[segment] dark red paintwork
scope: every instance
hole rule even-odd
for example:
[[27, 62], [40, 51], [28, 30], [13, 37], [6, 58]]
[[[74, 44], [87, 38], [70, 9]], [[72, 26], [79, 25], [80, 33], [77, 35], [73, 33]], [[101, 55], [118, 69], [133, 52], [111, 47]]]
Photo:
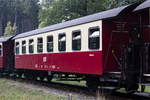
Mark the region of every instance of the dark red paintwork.
[[3, 53], [1, 57], [0, 55], [0, 68], [8, 69], [9, 68], [13, 68], [14, 64], [14, 59], [13, 61], [14, 57], [14, 40], [10, 40], [6, 42], [3, 42], [2, 44], [3, 46], [2, 47]]
[[103, 71], [102, 60], [102, 52], [100, 51], [90, 51], [88, 52], [80, 52], [62, 53], [54, 53], [42, 54], [24, 55], [16, 55], [15, 58], [15, 68], [18, 69], [24, 69], [41, 70], [45, 70], [52, 71], [63, 72], [76, 73], [85, 74], [89, 74], [102, 75]]
[[[80, 52], [56, 53], [42, 54], [22, 55], [16, 55], [15, 58], [15, 67], [18, 69], [23, 69], [42, 70], [46, 70], [60, 72], [66, 72], [83, 74], [87, 74], [102, 75], [105, 73], [111, 72], [120, 71], [120, 67], [118, 63], [121, 62], [121, 53], [123, 53], [124, 47], [126, 48], [128, 46], [130, 39], [130, 24], [133, 23], [139, 23], [139, 15], [138, 13], [136, 14], [131, 11], [138, 5], [134, 5], [123, 11], [121, 16], [116, 17], [111, 19], [107, 19], [102, 21], [102, 51], [98, 51]], [[142, 17], [142, 22], [143, 30], [145, 30], [146, 29], [144, 25], [149, 23], [147, 23], [148, 18], [144, 15], [148, 15], [148, 11], [145, 11], [141, 13]], [[150, 41], [149, 36], [149, 28], [147, 28], [146, 32], [143, 32], [143, 35], [144, 41]], [[117, 24], [121, 22], [124, 23], [124, 29], [122, 30], [119, 29], [119, 24]], [[114, 57], [114, 54], [118, 60], [118, 62], [116, 60]], [[46, 63], [42, 61], [46, 59]], [[111, 53], [113, 49], [114, 53]], [[93, 57], [92, 53], [93, 54], [95, 55]], [[92, 54], [91, 55], [91, 56], [88, 55]]]
[[0, 68], [4, 67], [3, 66], [3, 56], [0, 56]]

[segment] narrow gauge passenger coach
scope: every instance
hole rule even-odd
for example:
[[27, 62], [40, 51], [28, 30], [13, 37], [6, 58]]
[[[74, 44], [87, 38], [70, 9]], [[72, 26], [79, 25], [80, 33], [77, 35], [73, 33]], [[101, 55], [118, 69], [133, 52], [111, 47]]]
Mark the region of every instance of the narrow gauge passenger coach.
[[[45, 31], [39, 34], [33, 34], [40, 31], [40, 30], [33, 31], [28, 33], [28, 35], [32, 34], [31, 36], [15, 37], [15, 48], [16, 52], [15, 59], [15, 68], [18, 70], [26, 69], [28, 70], [27, 74], [28, 76], [30, 71], [32, 76], [33, 74], [32, 70], [36, 71], [34, 73], [42, 78], [42, 74], [43, 76], [45, 72], [45, 74], [50, 75], [55, 72], [61, 73], [84, 74], [102, 75], [103, 71], [102, 66], [102, 22], [103, 21], [99, 20], [97, 21], [91, 22], [73, 26], [61, 29], [51, 30], [53, 31], [47, 31], [46, 29], [42, 29]], [[61, 25], [61, 27], [63, 26], [65, 25]], [[57, 29], [57, 24], [56, 27]]]
[[[34, 35], [26, 37], [18, 38], [15, 39], [16, 51], [15, 62], [16, 60], [15, 67], [19, 69], [21, 68], [37, 70], [46, 70], [62, 72], [82, 73], [87, 74], [94, 74], [101, 75], [102, 73], [102, 69], [98, 70], [99, 66], [102, 66], [102, 63], [100, 62], [102, 58], [102, 22], [100, 21], [93, 21], [95, 22], [88, 23], [83, 25], [75, 26], [67, 28], [56, 30], [46, 32], [42, 32], [41, 34]], [[90, 64], [86, 62], [91, 62], [91, 64]], [[34, 33], [34, 30], [33, 32], [30, 33]]]
[[[135, 6], [126, 5], [128, 6], [125, 6], [106, 11], [91, 15], [73, 20], [43, 28], [20, 34], [19, 34], [13, 38], [15, 41], [15, 52], [16, 50], [15, 59], [15, 67], [21, 76], [24, 72], [25, 77], [35, 77], [39, 76], [42, 80], [46, 76], [50, 81], [54, 73], [63, 74], [65, 78], [73, 75], [77, 77], [83, 78], [87, 81], [87, 85], [93, 87], [97, 87], [99, 80], [99, 76], [103, 76], [106, 72], [114, 72], [119, 71], [118, 66], [112, 54], [112, 51], [109, 44], [116, 44], [111, 41], [111, 32], [116, 31], [121, 32], [118, 26], [116, 25], [120, 25], [120, 16], [126, 13], [131, 11]], [[113, 49], [118, 49], [117, 47]]]

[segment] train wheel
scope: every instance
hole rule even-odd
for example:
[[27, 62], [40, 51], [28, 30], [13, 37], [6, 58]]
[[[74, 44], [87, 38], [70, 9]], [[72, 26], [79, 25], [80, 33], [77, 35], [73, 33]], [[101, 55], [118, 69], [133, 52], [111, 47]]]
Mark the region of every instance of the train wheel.
[[15, 73], [13, 77], [15, 80], [17, 77], [17, 75]]
[[40, 76], [40, 81], [44, 81], [44, 77]]
[[22, 73], [18, 73], [18, 77], [21, 78], [22, 78]]
[[48, 83], [49, 82], [51, 82], [53, 77], [51, 76], [47, 76]]
[[141, 85], [141, 92], [144, 92], [145, 90], [145, 86], [143, 85]]
[[93, 90], [97, 90], [97, 89], [99, 85], [99, 83], [98, 79], [94, 78], [89, 78], [86, 80], [86, 84], [88, 88]]
[[131, 86], [126, 86], [125, 89], [128, 94], [132, 94], [136, 92], [137, 91], [139, 87], [138, 84], [134, 84], [131, 88]]
[[31, 74], [31, 80], [36, 80], [38, 78], [34, 75], [32, 76]]
[[32, 76], [30, 74], [26, 73], [24, 74], [25, 78], [25, 79], [30, 80], [32, 80]]

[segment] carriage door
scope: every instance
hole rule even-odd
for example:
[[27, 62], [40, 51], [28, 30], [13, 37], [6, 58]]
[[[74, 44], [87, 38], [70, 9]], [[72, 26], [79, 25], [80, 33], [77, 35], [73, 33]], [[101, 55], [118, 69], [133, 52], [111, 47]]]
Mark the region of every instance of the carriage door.
[[142, 44], [141, 37], [140, 27], [139, 25], [135, 23], [136, 24], [131, 24], [130, 26], [129, 35], [130, 33], [130, 38], [128, 48], [128, 58], [129, 56], [128, 60], [129, 58], [128, 65], [130, 66], [129, 71], [130, 69], [133, 73], [135, 70], [135, 74], [136, 73], [140, 71], [141, 62], [142, 64], [141, 59], [142, 53], [141, 48]]
[[[143, 35], [144, 39], [144, 58], [143, 56], [144, 60], [144, 68], [143, 66], [144, 70], [145, 75], [146, 74], [150, 74], [150, 26], [149, 28], [150, 23], [150, 8], [149, 10], [149, 20], [148, 18], [149, 22], [149, 23], [147, 23], [143, 26], [145, 26], [143, 30], [143, 33], [144, 37]], [[146, 19], [146, 18], [145, 17], [145, 19]]]
[[140, 70], [142, 61], [141, 58], [142, 52], [141, 48], [142, 44], [141, 39], [140, 28], [138, 24], [137, 23], [133, 23], [129, 25], [129, 34], [130, 38], [129, 36], [130, 39], [127, 47], [124, 54], [125, 58], [125, 75], [126, 79], [125, 77], [126, 89], [127, 91], [136, 90], [138, 89], [138, 83], [139, 79], [138, 79], [140, 74]]

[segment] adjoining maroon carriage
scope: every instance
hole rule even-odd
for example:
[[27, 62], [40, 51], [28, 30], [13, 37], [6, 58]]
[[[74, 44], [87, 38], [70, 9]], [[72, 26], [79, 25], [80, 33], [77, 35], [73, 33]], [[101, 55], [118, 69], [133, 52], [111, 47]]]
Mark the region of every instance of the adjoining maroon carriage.
[[10, 72], [8, 71], [13, 71], [14, 67], [14, 40], [10, 40], [14, 37], [12, 36], [8, 37], [4, 37], [0, 38], [0, 67], [1, 71], [5, 71]]
[[140, 28], [141, 35], [142, 41], [142, 45], [141, 60], [140, 59], [141, 64], [140, 69], [140, 73], [141, 73], [139, 77], [139, 84], [141, 84], [141, 91], [144, 92], [145, 86], [149, 85], [150, 83], [150, 79], [149, 81], [150, 77], [150, 0], [147, 0], [141, 4], [134, 9], [134, 15], [132, 16], [137, 17], [138, 17], [138, 20]]

